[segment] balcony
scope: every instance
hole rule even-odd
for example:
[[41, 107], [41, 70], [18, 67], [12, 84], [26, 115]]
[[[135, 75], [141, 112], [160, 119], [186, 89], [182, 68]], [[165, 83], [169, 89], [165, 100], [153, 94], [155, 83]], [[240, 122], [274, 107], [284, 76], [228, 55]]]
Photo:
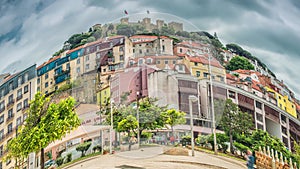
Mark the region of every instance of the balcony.
[[59, 76], [66, 74], [69, 74], [70, 73], [70, 69], [65, 69], [67, 70], [63, 70], [59, 72], [55, 73], [54, 78], [58, 77]]
[[18, 101], [23, 98], [23, 97], [22, 93], [21, 95], [17, 96], [16, 100]]
[[15, 100], [14, 99], [10, 100], [7, 104], [7, 108], [9, 108], [14, 104]]

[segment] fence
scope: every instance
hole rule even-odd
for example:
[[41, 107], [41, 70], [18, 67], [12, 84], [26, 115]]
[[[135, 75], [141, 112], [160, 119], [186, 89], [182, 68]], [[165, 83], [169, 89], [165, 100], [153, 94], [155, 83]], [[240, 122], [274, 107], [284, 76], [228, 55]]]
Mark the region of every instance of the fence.
[[267, 148], [266, 150], [265, 146], [262, 151], [261, 147], [259, 151], [255, 151], [256, 163], [256, 165], [257, 169], [300, 169], [300, 167], [296, 165], [298, 164], [292, 162], [292, 159], [288, 159], [285, 157], [283, 157], [282, 153], [278, 153], [278, 152], [273, 150], [268, 147]]

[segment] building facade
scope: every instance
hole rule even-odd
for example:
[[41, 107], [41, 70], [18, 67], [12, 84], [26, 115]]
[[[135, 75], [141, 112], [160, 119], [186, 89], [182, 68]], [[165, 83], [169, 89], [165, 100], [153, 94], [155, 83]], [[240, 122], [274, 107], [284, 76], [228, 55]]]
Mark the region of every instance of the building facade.
[[1, 159], [6, 152], [5, 148], [7, 143], [14, 137], [17, 135], [18, 126], [22, 124], [28, 115], [26, 111], [29, 107], [29, 102], [33, 99], [36, 92], [36, 65], [34, 65], [20, 72], [6, 77], [3, 81], [0, 87], [0, 131], [0, 168], [9, 168], [14, 167], [15, 163], [13, 159], [11, 159], [4, 161]]

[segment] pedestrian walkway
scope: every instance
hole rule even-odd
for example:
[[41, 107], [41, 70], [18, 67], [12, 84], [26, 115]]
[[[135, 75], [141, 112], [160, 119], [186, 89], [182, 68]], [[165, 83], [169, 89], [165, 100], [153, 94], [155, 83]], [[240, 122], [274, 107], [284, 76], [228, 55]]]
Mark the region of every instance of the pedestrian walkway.
[[138, 150], [123, 152], [118, 152], [113, 155], [108, 155], [100, 156], [91, 160], [80, 163], [68, 168], [71, 169], [99, 169], [161, 169], [182, 169], [180, 168], [189, 169], [197, 169], [201, 168], [206, 169], [241, 169], [246, 168], [243, 162], [231, 159], [226, 158], [200, 152], [195, 152], [195, 157], [189, 156], [179, 156], [163, 155], [164, 147], [150, 147], [148, 148], [142, 148]]

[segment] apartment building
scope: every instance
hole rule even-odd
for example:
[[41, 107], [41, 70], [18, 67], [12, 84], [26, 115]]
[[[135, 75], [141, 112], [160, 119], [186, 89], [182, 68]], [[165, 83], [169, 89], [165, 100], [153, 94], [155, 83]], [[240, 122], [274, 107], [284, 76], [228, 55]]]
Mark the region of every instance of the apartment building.
[[17, 131], [18, 127], [23, 123], [27, 116], [27, 112], [26, 111], [29, 107], [29, 102], [33, 99], [36, 92], [36, 64], [24, 70], [9, 76], [5, 77], [2, 81], [0, 87], [0, 160], [1, 160], [0, 164], [0, 168], [9, 168], [14, 167], [15, 162], [12, 159], [5, 161], [2, 160], [3, 155], [6, 153], [5, 146], [11, 139], [17, 135]]

